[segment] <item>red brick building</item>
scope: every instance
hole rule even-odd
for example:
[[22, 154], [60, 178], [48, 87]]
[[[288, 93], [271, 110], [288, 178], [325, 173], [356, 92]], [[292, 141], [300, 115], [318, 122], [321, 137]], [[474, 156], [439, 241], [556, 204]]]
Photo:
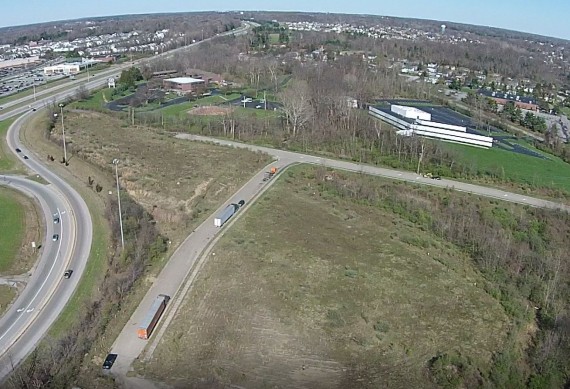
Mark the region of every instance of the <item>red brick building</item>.
[[483, 90], [479, 90], [479, 94], [491, 98], [499, 104], [504, 106], [507, 102], [512, 101], [516, 107], [527, 110], [535, 111], [539, 111], [539, 106], [537, 101], [533, 98], [524, 96], [519, 96], [506, 93], [487, 90], [481, 89]]
[[220, 85], [224, 82], [223, 77], [219, 74], [214, 73], [205, 71], [198, 69], [190, 69], [185, 72], [185, 75], [193, 78], [200, 79], [204, 80], [207, 85], [213, 83]]

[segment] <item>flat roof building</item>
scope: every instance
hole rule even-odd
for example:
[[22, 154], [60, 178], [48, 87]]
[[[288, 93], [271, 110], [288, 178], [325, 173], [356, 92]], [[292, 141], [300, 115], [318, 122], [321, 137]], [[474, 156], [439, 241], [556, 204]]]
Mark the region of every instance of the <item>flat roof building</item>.
[[536, 99], [532, 97], [514, 95], [512, 94], [484, 89], [481, 89], [477, 92], [481, 95], [492, 99], [497, 102], [497, 104], [505, 105], [509, 102], [513, 102], [515, 106], [523, 109], [535, 111], [539, 111], [539, 105]]
[[418, 119], [427, 121], [431, 121], [431, 114], [427, 112], [421, 110], [414, 107], [397, 105], [392, 104], [390, 110], [395, 113], [406, 118], [413, 119]]
[[164, 89], [178, 91], [184, 93], [196, 91], [196, 90], [205, 86], [205, 80], [188, 77], [176, 77], [178, 78], [163, 79], [163, 85]]
[[66, 63], [64, 64], [60, 64], [52, 66], [43, 67], [43, 71], [45, 75], [62, 74], [76, 74], [80, 72], [81, 68], [81, 63]]

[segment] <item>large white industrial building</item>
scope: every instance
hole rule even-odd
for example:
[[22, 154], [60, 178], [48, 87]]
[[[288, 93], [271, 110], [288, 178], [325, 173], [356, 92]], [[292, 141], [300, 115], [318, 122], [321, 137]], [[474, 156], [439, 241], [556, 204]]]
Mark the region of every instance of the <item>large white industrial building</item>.
[[397, 128], [400, 129], [397, 133], [404, 136], [418, 136], [479, 147], [490, 148], [493, 144], [493, 138], [491, 137], [468, 133], [466, 127], [447, 124], [431, 121], [431, 114], [413, 107], [409, 107], [397, 105], [391, 105], [390, 111], [384, 110], [370, 106], [369, 109], [369, 114], [388, 123]]

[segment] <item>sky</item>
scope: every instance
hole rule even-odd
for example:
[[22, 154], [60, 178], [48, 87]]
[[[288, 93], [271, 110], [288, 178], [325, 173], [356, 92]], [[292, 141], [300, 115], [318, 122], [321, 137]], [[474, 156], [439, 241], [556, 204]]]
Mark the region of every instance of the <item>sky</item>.
[[0, 8], [0, 27], [88, 17], [143, 13], [155, 13], [209, 11], [258, 10], [262, 6], [264, 10], [285, 11], [301, 11], [370, 14], [438, 20], [497, 27], [566, 39], [570, 39], [570, 24], [566, 22], [570, 11], [570, 1], [566, 0], [435, 0], [429, 1], [421, 0], [292, 0], [269, 2], [254, 0], [217, 0], [208, 2], [203, 0], [99, 0], [93, 1], [73, 0], [0, 0], [2, 4]]

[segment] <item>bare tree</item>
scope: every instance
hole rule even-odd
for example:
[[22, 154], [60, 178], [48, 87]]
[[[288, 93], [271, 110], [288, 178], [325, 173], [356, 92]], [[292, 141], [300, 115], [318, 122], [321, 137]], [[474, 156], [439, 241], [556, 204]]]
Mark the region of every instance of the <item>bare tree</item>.
[[279, 94], [279, 97], [283, 105], [283, 110], [286, 117], [289, 129], [291, 135], [296, 136], [298, 132], [311, 118], [313, 114], [313, 110], [310, 104], [310, 93], [308, 85], [305, 81], [297, 80], [293, 80], [290, 84], [284, 91]]

